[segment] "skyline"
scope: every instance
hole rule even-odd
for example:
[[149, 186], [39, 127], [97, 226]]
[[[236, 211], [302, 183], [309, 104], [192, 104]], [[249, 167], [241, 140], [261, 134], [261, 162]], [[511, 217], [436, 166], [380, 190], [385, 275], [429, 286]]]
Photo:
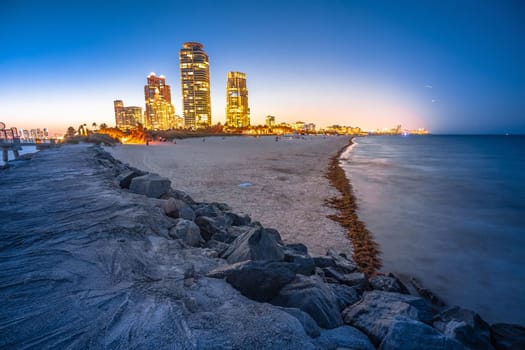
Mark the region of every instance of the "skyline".
[[114, 125], [113, 100], [124, 100], [127, 105], [144, 107], [143, 81], [151, 71], [166, 76], [166, 83], [172, 87], [172, 101], [177, 115], [183, 116], [178, 53], [184, 42], [193, 41], [202, 43], [210, 61], [210, 72], [212, 123], [225, 122], [226, 100], [224, 94], [228, 71], [244, 71], [249, 78], [251, 124], [264, 124], [266, 115], [276, 116], [277, 122], [314, 121], [319, 127], [335, 124], [358, 126], [366, 130], [402, 125], [411, 129], [423, 127], [434, 133], [525, 133], [525, 45], [521, 39], [525, 33], [525, 25], [520, 20], [525, 12], [525, 6], [517, 1], [473, 3], [464, 0], [458, 3], [369, 1], [358, 3], [343, 1], [283, 1], [247, 2], [241, 8], [232, 1], [158, 2], [153, 6], [134, 1], [127, 2], [93, 1], [72, 4], [64, 1], [22, 1], [3, 1], [0, 7], [0, 36], [5, 48], [0, 55], [0, 88], [1, 122], [21, 128], [48, 127], [52, 132], [63, 133], [67, 127], [92, 122]]

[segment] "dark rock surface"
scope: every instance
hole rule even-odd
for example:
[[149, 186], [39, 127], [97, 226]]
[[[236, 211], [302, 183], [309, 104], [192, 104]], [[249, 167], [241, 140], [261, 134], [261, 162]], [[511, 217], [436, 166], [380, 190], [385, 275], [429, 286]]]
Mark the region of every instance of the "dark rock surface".
[[169, 230], [169, 237], [181, 239], [185, 243], [194, 247], [202, 245], [204, 241], [200, 233], [200, 229], [192, 220], [180, 219], [176, 220], [176, 225]]
[[249, 231], [242, 234], [233, 241], [229, 249], [221, 256], [226, 259], [230, 263], [234, 263], [249, 260], [257, 260], [280, 261], [284, 260], [284, 253], [282, 247], [277, 242], [274, 237], [261, 227], [254, 227]]
[[147, 174], [145, 175], [132, 178], [129, 188], [131, 192], [144, 195], [148, 197], [155, 198], [159, 198], [170, 190], [171, 181], [168, 179], [160, 176], [156, 174]]
[[343, 318], [346, 323], [357, 328], [367, 334], [376, 345], [380, 344], [390, 327], [395, 318], [399, 316], [429, 323], [432, 321], [432, 313], [430, 304], [425, 300], [421, 298], [403, 294], [379, 291], [373, 291], [369, 292], [365, 292], [361, 301], [349, 307], [343, 311]]
[[372, 289], [385, 291], [405, 294], [409, 294], [407, 287], [397, 278], [394, 275], [391, 274], [387, 275], [378, 275], [373, 277], [369, 279], [369, 283]]
[[164, 210], [167, 215], [174, 218], [180, 218], [193, 221], [195, 218], [195, 214], [191, 206], [182, 200], [181, 199], [169, 198], [164, 204]]
[[518, 325], [501, 323], [497, 323], [490, 327], [491, 332], [491, 336], [492, 342], [497, 350], [520, 350], [525, 349], [525, 327]]
[[375, 349], [374, 347], [366, 335], [354, 328], [349, 326], [343, 326], [333, 329], [323, 330], [319, 338], [315, 339], [315, 344], [322, 349], [342, 349], [365, 350], [371, 350]]
[[434, 317], [433, 326], [440, 332], [449, 337], [457, 340], [472, 349], [487, 350], [494, 350], [494, 348], [490, 342], [490, 328], [488, 324], [482, 320], [480, 316], [474, 312], [469, 310], [463, 309], [457, 306], [453, 306], [446, 309]]
[[342, 325], [342, 321], [335, 297], [330, 288], [325, 284], [316, 276], [305, 277], [301, 275], [297, 275], [295, 280], [288, 284], [280, 290], [279, 294], [271, 301], [272, 304], [281, 306], [298, 308], [309, 314], [317, 323], [321, 328], [334, 328]]
[[435, 329], [419, 321], [399, 317], [394, 319], [390, 328], [383, 340], [379, 348], [381, 350], [441, 350], [469, 350], [454, 339], [448, 338], [440, 333]]

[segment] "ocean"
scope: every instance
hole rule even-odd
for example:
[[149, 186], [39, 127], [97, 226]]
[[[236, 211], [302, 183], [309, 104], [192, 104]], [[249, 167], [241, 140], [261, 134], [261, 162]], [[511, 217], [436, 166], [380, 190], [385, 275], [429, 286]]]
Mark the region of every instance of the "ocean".
[[383, 270], [416, 277], [423, 285], [450, 305], [458, 305], [476, 311], [489, 323], [501, 322], [525, 324], [525, 136], [429, 136], [381, 136], [354, 138], [355, 144], [341, 156], [341, 162], [353, 187], [359, 209], [358, 214], [380, 245]]

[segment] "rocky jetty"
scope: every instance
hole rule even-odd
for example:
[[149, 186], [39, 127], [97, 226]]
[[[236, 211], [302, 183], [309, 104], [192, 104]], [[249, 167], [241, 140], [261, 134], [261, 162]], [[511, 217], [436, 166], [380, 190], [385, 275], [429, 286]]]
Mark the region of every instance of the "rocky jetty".
[[3, 189], [0, 193], [0, 295], [3, 305], [0, 315], [0, 348], [5, 349], [370, 349], [520, 349], [524, 347], [525, 329], [517, 325], [499, 324], [490, 326], [473, 312], [457, 307], [441, 307], [418, 295], [410, 295], [407, 288], [393, 275], [365, 275], [351, 258], [332, 249], [322, 256], [312, 256], [302, 243], [284, 243], [277, 230], [265, 227], [247, 216], [234, 213], [226, 203], [198, 203], [181, 191], [171, 188], [170, 181], [155, 174], [149, 174], [121, 163], [97, 146], [78, 145], [37, 153], [31, 161], [21, 162], [0, 172]]

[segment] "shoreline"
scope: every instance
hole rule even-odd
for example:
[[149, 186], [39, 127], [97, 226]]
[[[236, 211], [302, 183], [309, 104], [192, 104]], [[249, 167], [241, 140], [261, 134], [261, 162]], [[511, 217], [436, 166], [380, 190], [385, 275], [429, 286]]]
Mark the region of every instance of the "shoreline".
[[341, 154], [346, 150], [353, 145], [353, 137], [349, 143], [339, 150], [336, 155], [330, 158], [329, 165], [326, 173], [326, 177], [329, 181], [330, 185], [339, 191], [340, 197], [333, 197], [327, 200], [326, 204], [330, 207], [338, 210], [339, 214], [332, 214], [327, 217], [340, 224], [345, 230], [353, 248], [353, 259], [364, 273], [369, 276], [376, 274], [378, 270], [382, 267], [379, 246], [374, 240], [371, 232], [367, 229], [365, 223], [358, 218], [356, 200], [351, 183], [339, 163]]

